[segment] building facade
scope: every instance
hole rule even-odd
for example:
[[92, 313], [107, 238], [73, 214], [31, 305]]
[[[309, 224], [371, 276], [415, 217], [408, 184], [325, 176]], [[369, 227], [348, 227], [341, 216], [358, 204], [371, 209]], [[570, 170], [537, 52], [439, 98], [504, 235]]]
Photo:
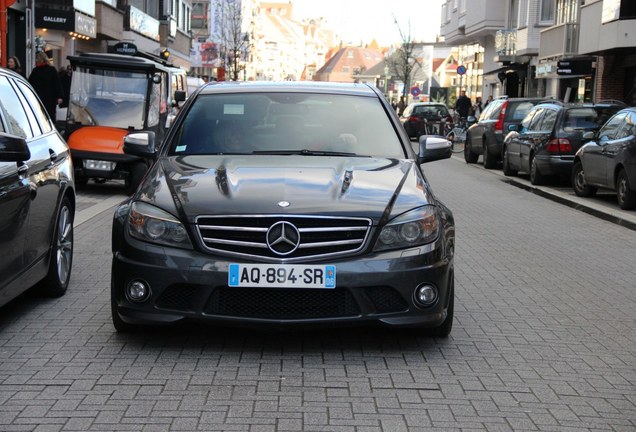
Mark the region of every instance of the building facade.
[[[633, 105], [636, 73], [636, 2], [632, 0], [448, 0], [443, 3], [441, 33], [448, 44], [460, 47], [459, 64], [470, 63], [471, 55], [461, 55], [462, 48], [472, 43], [483, 47], [483, 74], [481, 88], [483, 95], [533, 96], [552, 97], [567, 101], [590, 101], [606, 99], [617, 99]], [[474, 97], [480, 91], [467, 87]]]

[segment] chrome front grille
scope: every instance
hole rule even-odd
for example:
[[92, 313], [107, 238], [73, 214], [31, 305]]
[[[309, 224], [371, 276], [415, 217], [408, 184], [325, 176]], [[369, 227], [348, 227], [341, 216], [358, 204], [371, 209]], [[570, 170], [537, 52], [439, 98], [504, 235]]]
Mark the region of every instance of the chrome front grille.
[[363, 218], [354, 218], [274, 215], [250, 215], [248, 216], [199, 216], [196, 220], [196, 230], [202, 243], [207, 251], [228, 256], [256, 257], [274, 261], [291, 261], [310, 258], [318, 258], [354, 254], [362, 249], [369, 234], [372, 220]]

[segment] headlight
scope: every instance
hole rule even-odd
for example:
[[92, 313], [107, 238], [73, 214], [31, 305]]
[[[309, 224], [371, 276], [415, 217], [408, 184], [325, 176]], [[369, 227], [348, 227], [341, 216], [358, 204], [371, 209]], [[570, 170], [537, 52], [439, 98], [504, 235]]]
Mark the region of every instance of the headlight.
[[192, 249], [192, 246], [184, 226], [179, 220], [169, 213], [154, 206], [141, 202], [134, 202], [131, 206], [127, 226], [129, 234], [134, 237], [143, 241], [181, 248]]
[[431, 206], [426, 206], [411, 211], [396, 218], [387, 224], [381, 231], [374, 250], [377, 251], [406, 248], [430, 243], [436, 240], [439, 234], [439, 224], [435, 207]]

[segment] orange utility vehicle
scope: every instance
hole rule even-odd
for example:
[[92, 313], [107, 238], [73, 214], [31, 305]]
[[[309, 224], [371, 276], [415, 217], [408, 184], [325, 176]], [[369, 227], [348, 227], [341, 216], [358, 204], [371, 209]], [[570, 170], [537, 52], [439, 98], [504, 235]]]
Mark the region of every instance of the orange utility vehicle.
[[149, 165], [147, 160], [123, 153], [123, 138], [130, 133], [140, 131], [153, 131], [160, 143], [171, 124], [179, 105], [187, 96], [186, 71], [147, 58], [127, 55], [95, 53], [68, 57], [73, 69], [69, 104], [64, 134], [70, 148], [74, 164], [76, 185], [85, 185], [91, 178], [99, 183], [114, 179], [124, 179], [127, 193], [134, 192], [144, 175]]

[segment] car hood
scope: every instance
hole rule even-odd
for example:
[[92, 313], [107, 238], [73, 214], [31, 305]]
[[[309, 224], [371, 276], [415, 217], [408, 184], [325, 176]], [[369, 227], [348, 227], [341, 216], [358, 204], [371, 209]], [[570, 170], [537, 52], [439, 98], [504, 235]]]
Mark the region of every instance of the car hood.
[[256, 156], [197, 156], [164, 157], [158, 160], [146, 177], [135, 198], [156, 205], [192, 223], [200, 215], [282, 214], [329, 215], [368, 217], [378, 223], [417, 207], [431, 203], [433, 198], [424, 178], [413, 160], [373, 158], [353, 158], [291, 155], [279, 156], [262, 155]]

